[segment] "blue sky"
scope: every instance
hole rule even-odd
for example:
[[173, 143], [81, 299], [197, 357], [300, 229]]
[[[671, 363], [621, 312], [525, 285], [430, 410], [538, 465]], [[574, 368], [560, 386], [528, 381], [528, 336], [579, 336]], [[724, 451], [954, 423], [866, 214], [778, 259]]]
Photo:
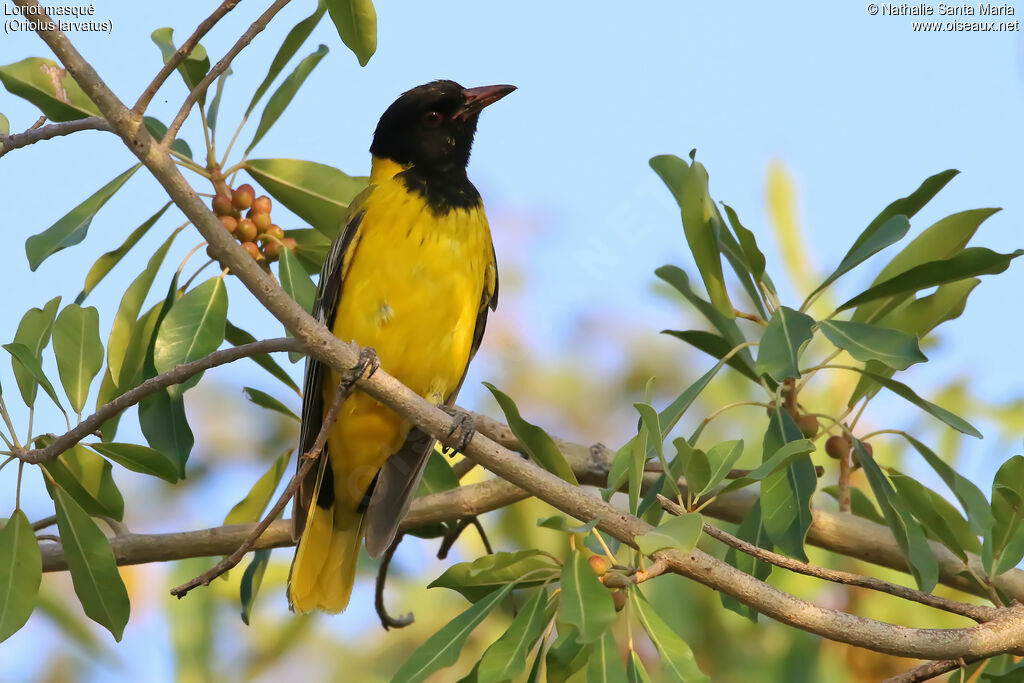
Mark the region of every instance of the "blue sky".
[[[652, 297], [653, 269], [665, 263], [691, 264], [673, 199], [646, 163], [652, 155], [695, 149], [710, 173], [712, 196], [733, 206], [758, 239], [782, 281], [765, 213], [765, 172], [772, 161], [783, 161], [797, 183], [802, 223], [817, 269], [831, 269], [876, 212], [935, 172], [954, 167], [963, 171], [913, 222], [912, 234], [954, 211], [991, 205], [1004, 208], [980, 230], [976, 243], [1004, 252], [1021, 246], [1024, 95], [1021, 34], [913, 33], [908, 17], [869, 16], [863, 3], [648, 3], [641, 11], [623, 3], [379, 3], [379, 52], [361, 69], [325, 20], [300, 52], [302, 57], [322, 42], [332, 48], [282, 118], [255, 150], [253, 157], [296, 157], [330, 164], [355, 175], [367, 173], [369, 137], [379, 115], [401, 90], [434, 78], [451, 78], [467, 86], [510, 82], [520, 89], [484, 114], [469, 172], [485, 198], [501, 260], [502, 244], [526, 251], [526, 316], [537, 339], [556, 342], [566, 334], [557, 322], [579, 307], [619, 310], [652, 335], [667, 325], [665, 302]], [[23, 253], [24, 238], [43, 229], [135, 160], [107, 134], [87, 133], [9, 153], [0, 162], [7, 258], [0, 272], [0, 339], [10, 340], [22, 311], [60, 294], [72, 300], [94, 258], [118, 242], [164, 201], [156, 184], [141, 171], [98, 215], [84, 244], [56, 255], [31, 274]], [[1018, 264], [1005, 274], [988, 280], [973, 294], [967, 314], [950, 326], [942, 351], [913, 377], [927, 388], [967, 373], [976, 392], [995, 400], [1017, 397], [1022, 383], [1016, 365], [1024, 275]], [[172, 11], [148, 3], [98, 2], [97, 17], [114, 19], [113, 34], [74, 34], [75, 43], [122, 99], [133, 101], [159, 67], [159, 53], [148, 36], [153, 29], [173, 25], [179, 43], [209, 11], [208, 3], [181, 2]], [[311, 2], [293, 2], [235, 63], [221, 114], [221, 149], [288, 29], [311, 12]], [[104, 339], [124, 288], [162, 238], [155, 230], [89, 299], [99, 308]], [[244, 2], [203, 41], [216, 59], [262, 8]], [[33, 35], [0, 37], [0, 64], [32, 56], [51, 56]], [[278, 334], [240, 287], [231, 289], [233, 317], [248, 321], [256, 333]], [[25, 130], [38, 116], [31, 105], [0, 90], [0, 111], [10, 119], [12, 131]], [[186, 94], [175, 76], [150, 110], [167, 123]], [[838, 296], [854, 295], [878, 270], [869, 266], [840, 280]], [[25, 417], [6, 369], [7, 402], [22, 425]], [[199, 238], [185, 234], [167, 260], [174, 265]], [[191, 119], [183, 132], [196, 152], [203, 146], [197, 123]], [[245, 147], [259, 118], [255, 115], [240, 138]], [[0, 475], [1, 490], [10, 490], [12, 468]], [[43, 501], [28, 501], [30, 512], [44, 510]]]

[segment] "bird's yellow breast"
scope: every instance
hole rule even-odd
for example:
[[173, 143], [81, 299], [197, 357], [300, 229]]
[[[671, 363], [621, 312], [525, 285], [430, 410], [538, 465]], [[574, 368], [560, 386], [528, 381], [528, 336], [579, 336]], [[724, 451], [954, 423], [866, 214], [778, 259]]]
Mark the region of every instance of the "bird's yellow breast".
[[[442, 404], [457, 387], [467, 366], [485, 287], [493, 283], [494, 269], [490, 232], [482, 206], [435, 215], [418, 194], [408, 191], [401, 181], [375, 172], [373, 187], [362, 205], [363, 216], [348, 255], [341, 296], [333, 329], [335, 336], [375, 349], [383, 369], [435, 404]], [[337, 492], [343, 499], [358, 502], [384, 460], [401, 446], [411, 427], [394, 412], [365, 395], [357, 393], [348, 400], [331, 434], [329, 445]], [[338, 377], [332, 372], [324, 389], [325, 407], [330, 405]]]

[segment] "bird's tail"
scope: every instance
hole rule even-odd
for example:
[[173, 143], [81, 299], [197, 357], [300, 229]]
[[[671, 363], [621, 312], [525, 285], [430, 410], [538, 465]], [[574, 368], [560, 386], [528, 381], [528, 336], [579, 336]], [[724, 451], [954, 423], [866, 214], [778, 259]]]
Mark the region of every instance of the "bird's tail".
[[349, 601], [354, 581], [356, 567], [364, 532], [364, 513], [339, 509], [339, 502], [335, 501], [331, 508], [325, 509], [313, 503], [293, 561], [289, 577], [288, 596], [291, 609], [298, 614], [318, 609], [332, 614], [344, 610]]

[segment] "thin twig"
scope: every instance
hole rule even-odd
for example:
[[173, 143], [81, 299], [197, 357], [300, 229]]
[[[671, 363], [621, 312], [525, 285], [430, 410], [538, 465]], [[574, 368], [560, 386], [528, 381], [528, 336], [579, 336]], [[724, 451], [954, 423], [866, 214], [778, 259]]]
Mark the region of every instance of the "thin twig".
[[[703, 532], [746, 554], [774, 565], [802, 574], [837, 583], [871, 589], [970, 618], [980, 623], [992, 620], [1002, 613], [1000, 609], [970, 604], [943, 598], [882, 580], [849, 572], [819, 567], [793, 559], [751, 544], [705, 522]], [[658, 499], [664, 509], [673, 514], [685, 514], [684, 510], [673, 501], [659, 494]]]
[[953, 659], [931, 661], [897, 675], [888, 678], [882, 683], [917, 683], [933, 679], [939, 676], [985, 658], [985, 657]]
[[237, 565], [271, 523], [275, 520], [295, 494], [299, 486], [318, 459], [327, 441], [330, 431], [340, 414], [341, 408], [354, 389], [356, 381], [369, 369], [370, 374], [377, 368], [370, 369], [361, 361], [353, 370], [350, 376], [339, 382], [334, 398], [328, 411], [325, 415], [321, 428], [311, 449], [298, 457], [302, 463], [276, 503], [240, 546], [228, 557], [222, 560], [214, 567], [189, 581], [171, 590], [171, 594], [180, 599], [197, 586], [206, 585]]
[[169, 126], [161, 143], [161, 147], [168, 147], [185, 121], [194, 105], [205, 92], [213, 81], [228, 68], [235, 56], [253, 40], [267, 25], [270, 21], [290, 0], [277, 0], [250, 26], [224, 56], [206, 75], [189, 94], [175, 118]]
[[415, 620], [413, 613], [409, 612], [399, 617], [392, 617], [388, 612], [384, 603], [384, 590], [386, 583], [388, 570], [392, 559], [405, 534], [399, 533], [381, 558], [375, 585], [375, 608], [382, 625], [385, 630], [393, 628], [403, 628], [412, 624]]
[[0, 157], [13, 150], [56, 137], [67, 135], [84, 130], [96, 130], [108, 132], [113, 132], [112, 125], [103, 117], [88, 117], [65, 122], [53, 123], [44, 126], [34, 125], [22, 133], [7, 135], [0, 134]]
[[150, 395], [170, 386], [180, 384], [197, 374], [206, 370], [247, 357], [271, 352], [292, 351], [304, 351], [304, 345], [297, 340], [290, 338], [278, 338], [254, 342], [217, 351], [203, 358], [176, 367], [149, 379], [112, 400], [66, 433], [57, 437], [46, 448], [16, 451], [17, 457], [26, 463], [39, 464], [51, 461], [83, 439], [89, 437], [108, 420]]
[[56, 523], [57, 519], [55, 514], [47, 517], [43, 518], [32, 524], [33, 531], [38, 531], [48, 527]]
[[165, 64], [144, 91], [134, 106], [132, 111], [139, 115], [143, 114], [157, 92], [164, 82], [170, 75], [192, 52], [198, 43], [215, 24], [238, 4], [241, 0], [225, 0], [210, 16], [199, 24], [193, 34], [182, 44]]

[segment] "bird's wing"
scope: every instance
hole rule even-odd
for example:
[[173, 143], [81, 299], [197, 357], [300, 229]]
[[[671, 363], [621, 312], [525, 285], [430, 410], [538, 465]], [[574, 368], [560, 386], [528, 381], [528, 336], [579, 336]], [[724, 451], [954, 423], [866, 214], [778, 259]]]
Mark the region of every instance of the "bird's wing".
[[[436, 440], [414, 426], [400, 449], [388, 458], [377, 477], [367, 512], [366, 535], [366, 546], [370, 557], [377, 557], [391, 545], [415, 495]], [[482, 296], [474, 331], [473, 339], [465, 370], [456, 387], [446, 399], [446, 405], [454, 405], [458, 393], [465, 379], [469, 364], [480, 346], [486, 325], [488, 309], [495, 310], [497, 303], [498, 283], [496, 261], [492, 244], [490, 262], [487, 268]]]
[[[345, 278], [353, 254], [358, 245], [366, 195], [373, 190], [371, 185], [351, 202], [341, 233], [332, 243], [321, 270], [318, 289], [313, 305], [312, 316], [332, 330]], [[313, 447], [322, 426], [324, 407], [322, 384], [325, 366], [319, 361], [307, 356], [303, 393], [298, 468], [302, 466], [301, 457]], [[297, 540], [305, 527], [307, 513], [312, 503], [317, 480], [322, 477], [328, 461], [328, 449], [325, 443], [317, 465], [311, 469], [300, 485], [295, 498], [293, 513], [292, 534], [293, 540]]]

